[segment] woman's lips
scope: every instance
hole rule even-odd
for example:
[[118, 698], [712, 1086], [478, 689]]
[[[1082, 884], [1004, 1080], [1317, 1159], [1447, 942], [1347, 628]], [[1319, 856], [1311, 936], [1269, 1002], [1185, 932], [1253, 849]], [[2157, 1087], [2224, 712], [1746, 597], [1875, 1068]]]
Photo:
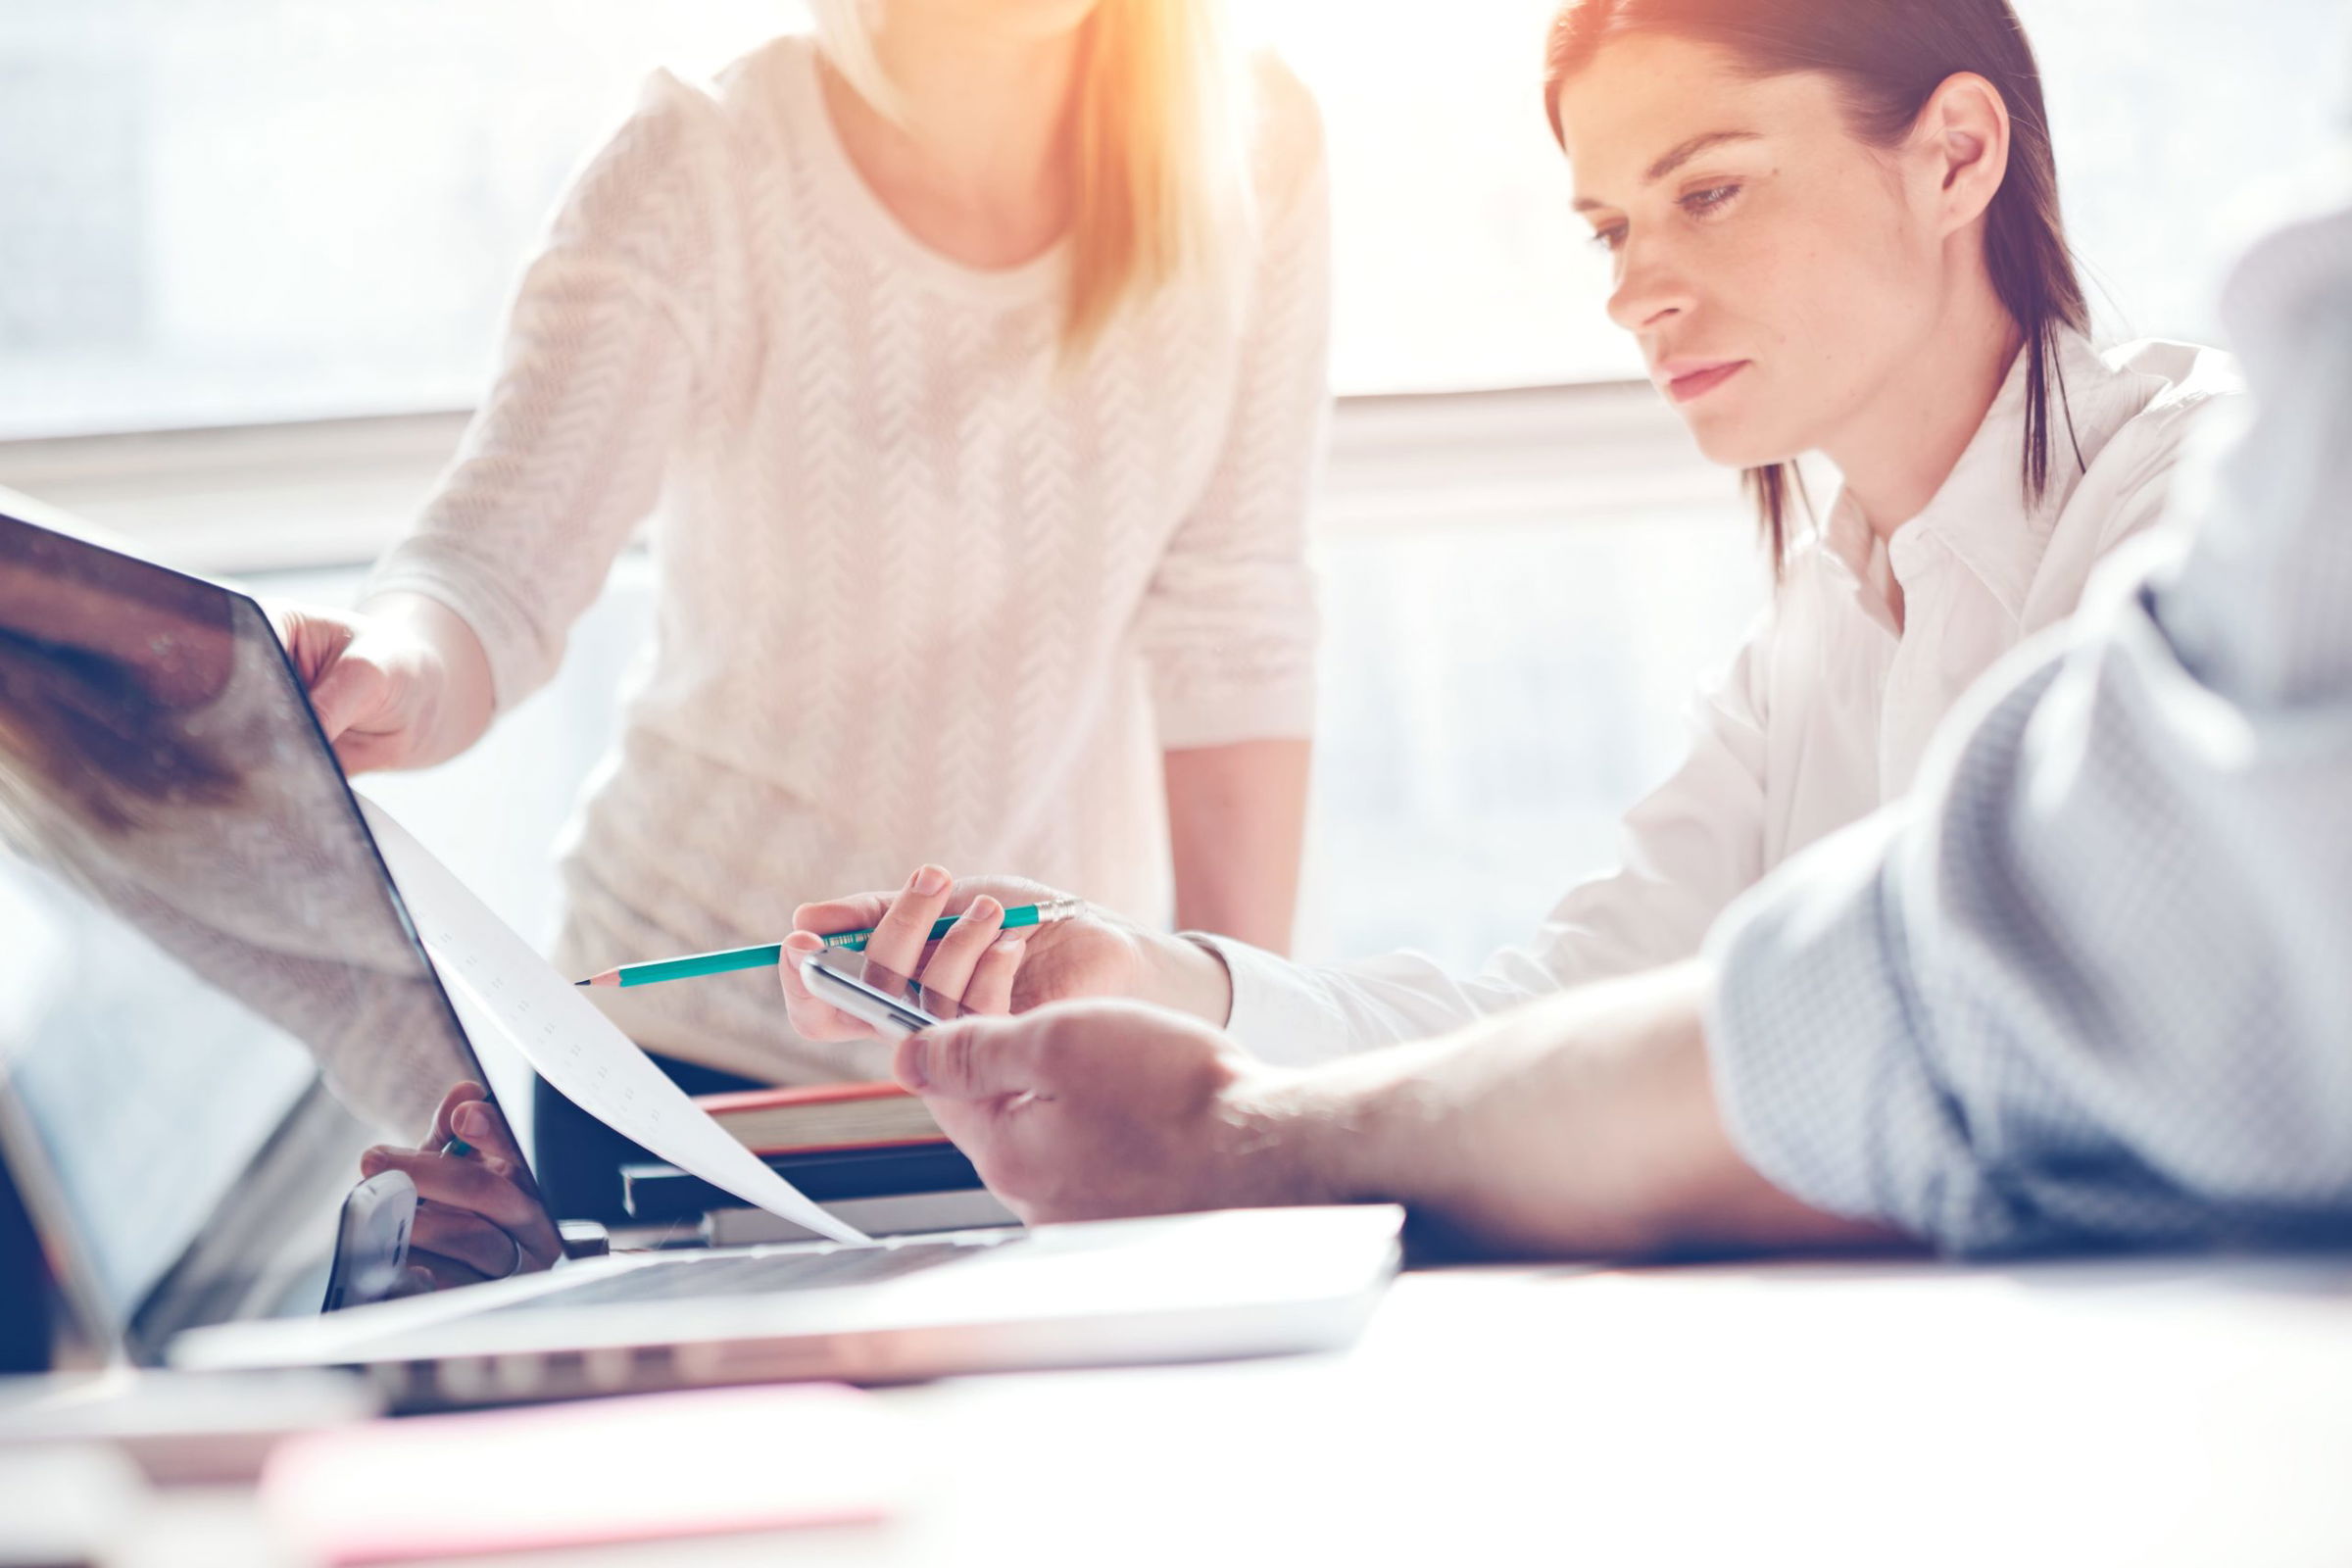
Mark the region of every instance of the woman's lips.
[[1668, 365], [1660, 368], [1665, 389], [1674, 403], [1687, 405], [1719, 387], [1747, 367], [1747, 360], [1702, 364]]

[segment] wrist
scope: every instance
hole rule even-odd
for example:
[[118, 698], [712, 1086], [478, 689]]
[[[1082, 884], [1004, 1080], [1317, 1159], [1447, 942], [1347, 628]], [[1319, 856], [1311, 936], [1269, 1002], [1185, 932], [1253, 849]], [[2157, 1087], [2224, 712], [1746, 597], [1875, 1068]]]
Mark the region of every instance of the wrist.
[[392, 592], [367, 602], [362, 609], [384, 637], [378, 657], [395, 688], [407, 691], [412, 742], [407, 766], [424, 766], [447, 760], [467, 750], [488, 727], [495, 709], [487, 655], [478, 636], [461, 616], [438, 601], [413, 592]]
[[1141, 999], [1196, 1017], [1223, 1029], [1232, 1013], [1233, 986], [1226, 964], [1211, 946], [1195, 938], [1160, 932], [1145, 932], [1144, 978], [1140, 993]]
[[1293, 1204], [1342, 1204], [1407, 1200], [1390, 1130], [1396, 1121], [1387, 1080], [1355, 1061], [1304, 1069], [1263, 1069], [1266, 1081], [1248, 1092], [1249, 1119], [1253, 1125], [1249, 1157], [1255, 1167], [1249, 1178], [1260, 1201]]

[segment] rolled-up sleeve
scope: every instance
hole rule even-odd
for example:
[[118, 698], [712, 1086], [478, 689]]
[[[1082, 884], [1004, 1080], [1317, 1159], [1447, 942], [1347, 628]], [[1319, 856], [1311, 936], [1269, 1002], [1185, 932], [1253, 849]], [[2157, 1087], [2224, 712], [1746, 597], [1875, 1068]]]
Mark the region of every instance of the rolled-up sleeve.
[[1819, 1208], [1900, 1227], [1960, 1254], [2093, 1245], [2161, 1245], [2352, 1236], [2352, 449], [2339, 437], [2352, 398], [2352, 212], [2288, 230], [2256, 250], [2232, 286], [2228, 313], [2257, 396], [2258, 417], [2193, 512], [2114, 564], [2075, 621], [2005, 664], [1955, 717], [1912, 801], [1791, 860], [1731, 912], [1710, 941], [1721, 983], [1709, 1033], [1717, 1089], [1734, 1142], [1764, 1176]]
[[[1903, 983], [1909, 968], [1899, 956], [1902, 939], [1886, 898], [1883, 859], [1899, 819], [1886, 814], [1851, 828], [1808, 852], [1805, 877], [1727, 925], [1729, 939], [1718, 944], [1722, 974], [1714, 1038], [1740, 1043], [1718, 1054], [1717, 1081], [1736, 1141], [1760, 1171], [1816, 1206], [1852, 1217], [1883, 1217], [1889, 1186], [1931, 1186], [1955, 1152], [1939, 1093], [1916, 1054], [1885, 1048], [1912, 1033], [1913, 1002]], [[1886, 1167], [1899, 1159], [1924, 1167], [1901, 1179]], [[1826, 1128], [1856, 1136], [1823, 1136]]]
[[1328, 403], [1327, 352], [1330, 315], [1328, 183], [1316, 113], [1302, 86], [1270, 63], [1264, 68], [1258, 252], [1247, 289], [1237, 386], [1224, 443], [1204, 489], [1156, 568], [1140, 614], [1140, 643], [1148, 667], [1159, 741], [1171, 751], [1310, 735], [1314, 727], [1319, 618], [1308, 552], [1308, 506], [1323, 448]]

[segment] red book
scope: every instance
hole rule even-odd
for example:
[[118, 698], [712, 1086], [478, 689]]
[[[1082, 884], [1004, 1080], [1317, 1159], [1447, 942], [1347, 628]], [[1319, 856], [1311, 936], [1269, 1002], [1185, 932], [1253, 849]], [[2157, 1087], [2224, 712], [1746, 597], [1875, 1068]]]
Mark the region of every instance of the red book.
[[945, 1136], [921, 1101], [892, 1083], [842, 1083], [815, 1086], [746, 1091], [697, 1097], [696, 1102], [738, 1141], [761, 1155], [890, 1147], [944, 1142]]

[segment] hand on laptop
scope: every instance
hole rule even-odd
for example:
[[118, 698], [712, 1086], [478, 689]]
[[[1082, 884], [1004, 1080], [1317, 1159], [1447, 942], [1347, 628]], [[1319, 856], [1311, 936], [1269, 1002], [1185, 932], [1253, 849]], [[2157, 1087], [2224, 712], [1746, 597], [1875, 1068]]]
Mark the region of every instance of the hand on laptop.
[[476, 635], [454, 612], [416, 595], [391, 595], [363, 612], [279, 604], [269, 611], [328, 739], [347, 772], [430, 765], [461, 753], [485, 731], [494, 709], [487, 658]]
[[1166, 1009], [1125, 1002], [1094, 1001], [1054, 1007], [1019, 1018], [966, 1017], [900, 1043], [893, 1067], [901, 1085], [921, 1095], [941, 1127], [972, 1160], [989, 1188], [1028, 1223], [1345, 1200], [1325, 1187], [1307, 1152], [1317, 1130], [1300, 1074], [1260, 1063], [1210, 1025]]
[[[395, 1168], [411, 1176], [421, 1200], [412, 1232], [411, 1265], [424, 1270], [437, 1290], [548, 1269], [562, 1253], [561, 1239], [547, 1219], [533, 1179], [511, 1130], [479, 1085], [462, 1082], [443, 1099], [426, 1144], [416, 1151], [386, 1146], [368, 1150], [361, 1162], [365, 1178]], [[441, 1152], [453, 1136], [471, 1147], [466, 1154]]]
[[[1230, 1010], [1230, 987], [1221, 961], [1196, 943], [1146, 928], [1091, 905], [1075, 916], [1003, 934], [1000, 924], [1004, 908], [1053, 903], [1068, 896], [1041, 884], [1009, 876], [956, 880], [938, 866], [924, 866], [897, 893], [868, 893], [799, 907], [779, 974], [794, 1028], [807, 1040], [870, 1038], [871, 1028], [811, 996], [799, 971], [799, 958], [821, 950], [822, 935], [871, 928], [867, 957], [979, 1013], [1021, 1012], [1050, 1004], [1087, 998], [1121, 997], [1149, 1001], [1220, 1024]], [[925, 957], [931, 926], [946, 913], [962, 917]]]

